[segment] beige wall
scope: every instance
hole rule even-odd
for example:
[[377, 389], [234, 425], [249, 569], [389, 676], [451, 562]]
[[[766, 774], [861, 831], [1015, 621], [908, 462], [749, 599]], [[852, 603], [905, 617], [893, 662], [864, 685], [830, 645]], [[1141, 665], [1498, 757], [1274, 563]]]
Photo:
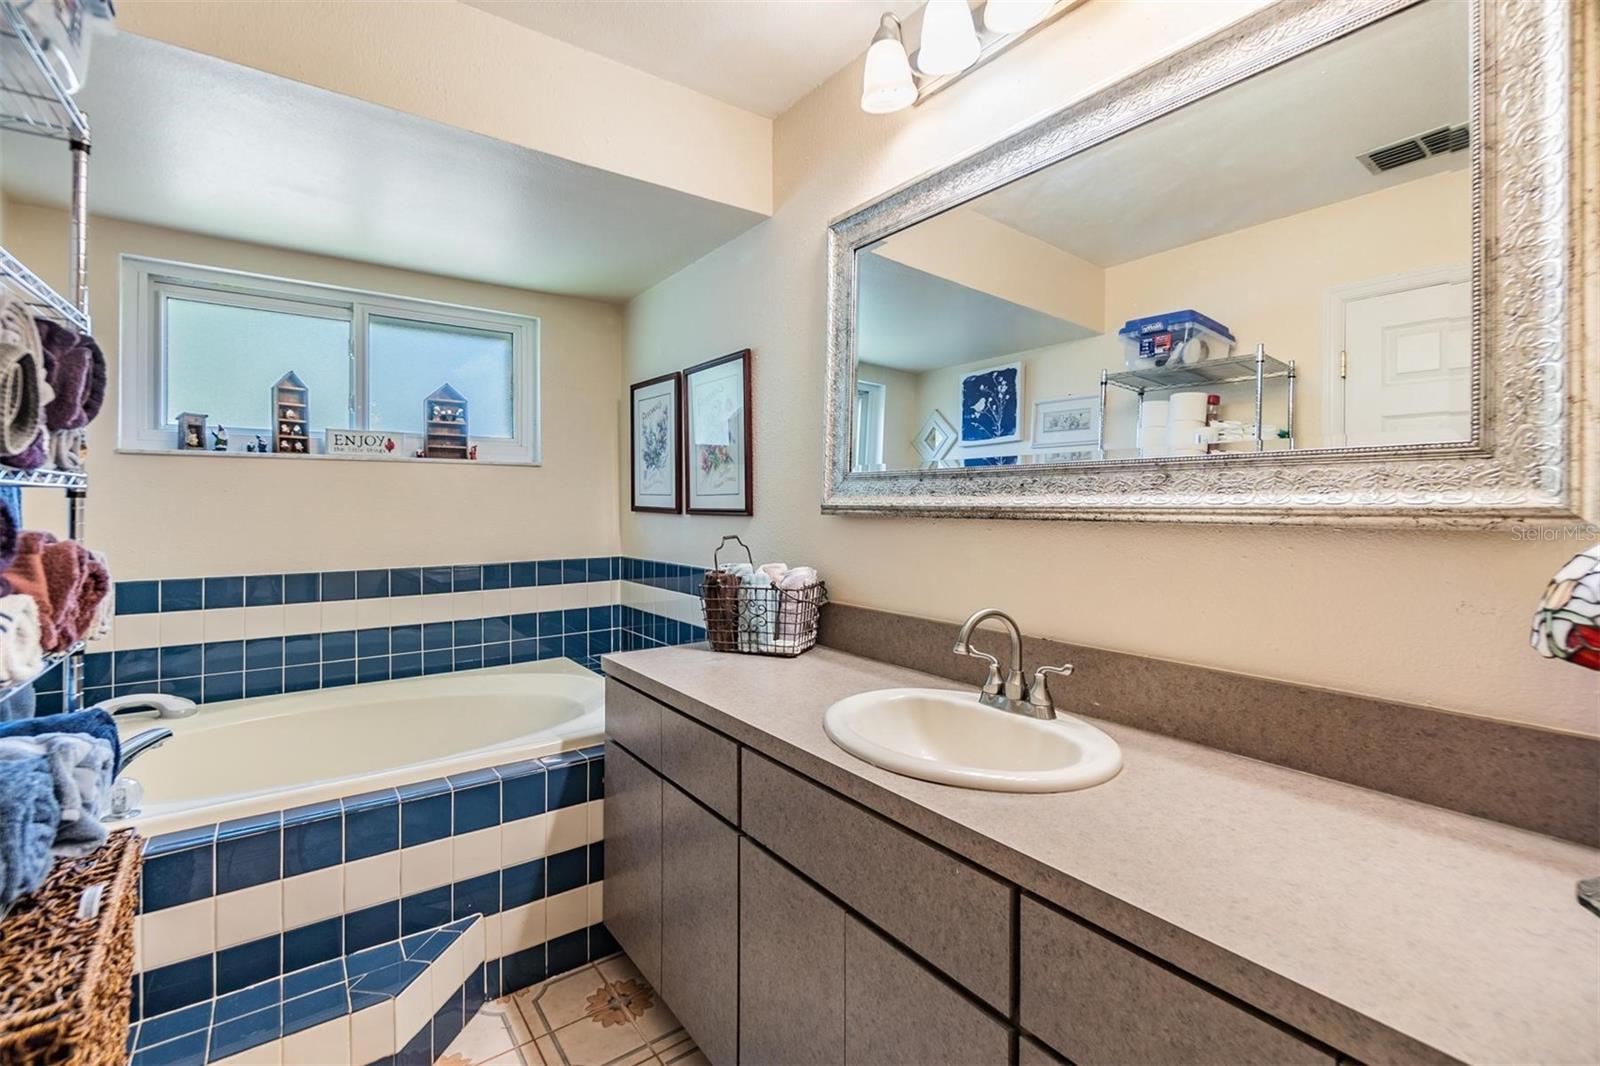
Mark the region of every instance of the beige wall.
[[754, 351], [755, 519], [622, 514], [624, 550], [660, 558], [705, 561], [723, 532], [742, 533], [759, 556], [820, 565], [835, 599], [952, 620], [990, 603], [1010, 609], [1031, 633], [1506, 719], [1600, 734], [1593, 674], [1539, 658], [1527, 645], [1528, 618], [1552, 570], [1588, 542], [1523, 540], [1514, 534], [1340, 528], [825, 517], [821, 514], [827, 222], [905, 181], [992, 142], [996, 137], [1261, 6], [1253, 0], [1088, 4], [916, 109], [881, 118], [858, 110], [859, 67], [840, 72], [776, 122], [775, 216], [637, 298], [627, 310], [624, 381], [635, 381], [749, 345]]
[[[101, 417], [92, 425], [87, 543], [107, 553], [117, 579], [130, 579], [509, 560], [613, 553], [617, 546], [621, 310], [610, 304], [442, 278], [98, 218], [91, 220], [91, 311], [110, 366], [110, 391]], [[541, 322], [543, 466], [537, 468], [317, 460], [301, 462], [247, 456], [116, 454], [118, 323], [118, 257], [123, 252], [537, 316]], [[66, 217], [61, 211], [13, 203], [6, 208], [7, 247], [65, 292]], [[26, 496], [27, 524], [60, 530], [65, 520], [60, 494], [38, 491]]]

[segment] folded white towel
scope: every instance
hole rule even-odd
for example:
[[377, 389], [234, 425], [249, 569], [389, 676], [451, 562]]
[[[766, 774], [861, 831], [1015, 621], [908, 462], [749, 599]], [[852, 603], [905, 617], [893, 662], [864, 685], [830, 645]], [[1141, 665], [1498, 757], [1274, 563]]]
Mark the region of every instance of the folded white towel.
[[728, 563], [722, 565], [720, 569], [725, 572], [741, 577], [753, 572], [753, 567], [748, 563]]
[[766, 575], [774, 584], [778, 584], [789, 569], [788, 564], [781, 562], [763, 564], [757, 568], [762, 573]]
[[40, 628], [37, 603], [31, 596], [18, 594], [0, 597], [0, 681], [23, 681], [38, 675], [43, 666]]
[[774, 630], [776, 604], [775, 597], [760, 590], [770, 590], [774, 583], [765, 573], [754, 571], [741, 575], [740, 586], [739, 641], [741, 650], [756, 651], [765, 643], [770, 643]]
[[816, 583], [818, 579], [817, 571], [813, 568], [808, 566], [801, 566], [790, 569], [776, 582], [779, 588], [792, 590]]

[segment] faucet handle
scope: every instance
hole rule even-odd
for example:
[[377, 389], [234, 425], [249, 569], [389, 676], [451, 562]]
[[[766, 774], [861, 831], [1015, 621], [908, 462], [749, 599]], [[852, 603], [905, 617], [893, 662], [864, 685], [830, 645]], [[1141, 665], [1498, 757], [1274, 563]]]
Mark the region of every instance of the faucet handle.
[[952, 649], [953, 653], [986, 661], [988, 665], [987, 674], [981, 690], [986, 695], [993, 696], [999, 694], [1002, 688], [998, 659], [993, 655], [973, 647], [967, 641], [958, 641]]
[[1028, 692], [1028, 703], [1037, 709], [1054, 713], [1054, 704], [1047, 685], [1047, 675], [1054, 674], [1062, 676], [1070, 676], [1074, 671], [1074, 667], [1071, 663], [1058, 666], [1043, 666], [1036, 669], [1033, 680]]

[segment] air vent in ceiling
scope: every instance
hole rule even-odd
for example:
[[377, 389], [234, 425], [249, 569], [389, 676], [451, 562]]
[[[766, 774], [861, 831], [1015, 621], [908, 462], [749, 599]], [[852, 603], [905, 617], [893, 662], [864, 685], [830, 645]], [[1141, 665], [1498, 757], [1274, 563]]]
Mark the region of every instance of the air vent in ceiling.
[[1358, 157], [1359, 161], [1374, 175], [1435, 156], [1460, 151], [1469, 146], [1469, 132], [1466, 124], [1452, 127], [1442, 127], [1396, 143], [1379, 148]]

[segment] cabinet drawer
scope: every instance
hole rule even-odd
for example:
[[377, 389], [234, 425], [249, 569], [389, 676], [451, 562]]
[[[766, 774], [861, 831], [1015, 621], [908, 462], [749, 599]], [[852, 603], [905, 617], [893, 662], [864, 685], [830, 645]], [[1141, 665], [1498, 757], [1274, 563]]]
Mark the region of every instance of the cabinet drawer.
[[742, 768], [741, 823], [743, 830], [1002, 1014], [1009, 1014], [1011, 990], [1011, 886], [941, 851], [749, 750], [744, 750]]
[[606, 679], [605, 716], [607, 734], [645, 763], [659, 769], [661, 750], [661, 729], [660, 720], [664, 709], [658, 702], [611, 678]]
[[665, 776], [730, 822], [738, 823], [738, 747], [734, 742], [670, 708], [662, 707], [660, 711], [660, 770]]
[[908, 1066], [1008, 1064], [1011, 1034], [1007, 1026], [949, 986], [920, 963], [856, 919], [847, 916], [845, 934], [845, 1066]]
[[1207, 1063], [1250, 1064], [1333, 1064], [1333, 1058], [1291, 1033], [1122, 945], [1080, 921], [1024, 896], [1020, 909], [1020, 1024], [1073, 1061], [1088, 1066], [1104, 1063], [1136, 1063], [1146, 1066]]

